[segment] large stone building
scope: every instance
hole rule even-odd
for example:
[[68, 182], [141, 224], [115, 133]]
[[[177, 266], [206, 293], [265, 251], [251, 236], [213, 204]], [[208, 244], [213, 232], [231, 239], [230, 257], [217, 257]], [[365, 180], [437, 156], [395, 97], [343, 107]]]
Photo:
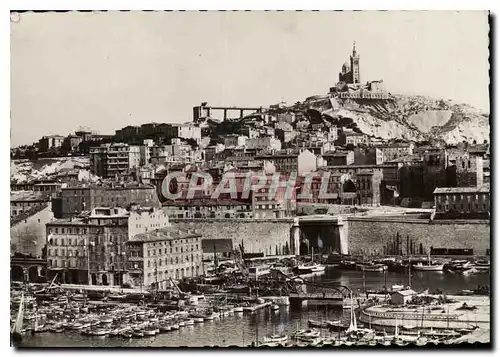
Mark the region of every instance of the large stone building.
[[163, 206], [167, 211], [170, 218], [183, 219], [202, 219], [241, 218], [253, 218], [252, 206], [251, 202], [243, 202], [238, 200], [220, 199], [215, 200], [209, 199], [197, 199], [187, 200], [187, 199], [180, 202], [167, 201], [163, 203]]
[[281, 142], [279, 139], [269, 136], [265, 137], [263, 137], [247, 139], [245, 144], [248, 149], [262, 149], [277, 150], [281, 150]]
[[338, 150], [340, 151], [333, 151], [327, 152], [324, 154], [322, 156], [325, 161], [327, 166], [331, 166], [350, 165], [354, 163], [355, 157], [355, 152], [351, 150], [343, 151]]
[[89, 284], [89, 278], [92, 285], [120, 285], [127, 281], [127, 267], [126, 242], [138, 234], [170, 226], [166, 210], [135, 206], [129, 211], [120, 207], [96, 207], [88, 214], [83, 214], [77, 217], [68, 218], [55, 220], [46, 224], [47, 244], [47, 261], [48, 279], [53, 278], [57, 273], [62, 283]]
[[298, 176], [310, 172], [315, 171], [317, 167], [317, 157], [313, 153], [308, 150], [294, 150], [288, 149], [272, 153], [261, 154], [256, 156], [255, 159], [269, 161], [274, 164], [277, 172], [286, 173], [296, 172]]
[[201, 235], [192, 230], [183, 231], [172, 228], [163, 228], [137, 235], [127, 242], [126, 247], [128, 278], [129, 283], [135, 287], [139, 286], [149, 288], [163, 289], [169, 286], [170, 279], [174, 279], [178, 280], [187, 277], [194, 277], [203, 274], [202, 260], [203, 256]]
[[186, 139], [193, 139], [199, 144], [201, 140], [201, 128], [192, 124], [167, 124], [165, 131], [165, 137], [169, 139], [177, 138]]
[[382, 152], [383, 162], [388, 162], [400, 158], [407, 156], [413, 155], [414, 143], [410, 142], [411, 143], [395, 143], [391, 144], [377, 145], [376, 148]]
[[469, 153], [465, 153], [465, 154], [457, 158], [455, 163], [456, 171], [456, 185], [459, 187], [479, 187], [483, 185], [483, 159], [481, 156], [471, 155]]
[[460, 218], [476, 218], [489, 219], [490, 215], [490, 193], [489, 186], [485, 185], [480, 187], [438, 187], [434, 191], [435, 219], [444, 218], [449, 218], [453, 219]]
[[140, 146], [131, 145], [120, 143], [115, 143], [111, 144], [103, 144], [97, 147], [90, 148], [90, 170], [92, 174], [105, 178], [114, 178], [127, 173], [133, 168], [140, 166], [141, 160], [141, 155]]
[[64, 137], [59, 135], [53, 135], [49, 136], [44, 136], [39, 140], [38, 147], [38, 151], [41, 152], [46, 152], [52, 149], [56, 149], [61, 147], [63, 143], [64, 139]]
[[53, 220], [53, 211], [52, 213], [50, 202], [45, 202], [45, 203], [37, 206], [28, 211], [17, 215], [10, 220], [10, 250], [11, 254], [21, 254], [32, 257], [41, 258], [46, 245], [46, 230], [45, 225]]
[[47, 195], [39, 194], [35, 194], [34, 192], [26, 191], [11, 192], [10, 207], [10, 217], [12, 218], [37, 208], [37, 207], [46, 205], [50, 200]]
[[148, 206], [155, 206], [159, 207], [160, 203], [158, 197], [156, 186], [136, 183], [127, 183], [121, 184], [114, 182], [105, 182], [101, 184], [82, 184], [65, 187], [61, 191], [61, 196], [52, 200], [59, 201], [58, 209], [54, 206], [54, 213], [56, 218], [68, 218], [84, 211], [90, 211], [96, 207], [109, 206], [126, 208], [133, 204]]
[[356, 174], [356, 191], [358, 200], [357, 204], [363, 205], [376, 206], [380, 205], [381, 201], [381, 187], [382, 179], [383, 175], [381, 170], [362, 170]]

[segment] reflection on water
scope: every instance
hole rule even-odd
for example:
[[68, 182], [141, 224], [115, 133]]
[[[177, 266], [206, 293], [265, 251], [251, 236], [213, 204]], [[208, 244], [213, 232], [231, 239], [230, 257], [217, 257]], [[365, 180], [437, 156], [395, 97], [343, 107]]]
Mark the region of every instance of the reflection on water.
[[[208, 321], [202, 324], [184, 327], [178, 330], [148, 338], [125, 340], [120, 337], [87, 337], [75, 332], [70, 332], [59, 334], [45, 333], [26, 337], [21, 346], [27, 347], [57, 347], [62, 346], [87, 347], [166, 347], [189, 346], [193, 347], [212, 346], [247, 345], [256, 339], [257, 334], [261, 340], [265, 335], [286, 331], [292, 331], [298, 328], [306, 328], [308, 319], [321, 320], [332, 320], [341, 319], [349, 322], [349, 310], [332, 309], [326, 306], [309, 303], [309, 305], [300, 309], [287, 307], [281, 307], [279, 311], [262, 310], [252, 315], [237, 315], [226, 317], [220, 320]], [[441, 289], [448, 293], [453, 293], [461, 289], [473, 289], [480, 285], [489, 284], [489, 273], [471, 274], [467, 276], [448, 274], [440, 272], [412, 272], [411, 287], [418, 291], [427, 288], [431, 290]], [[354, 290], [363, 290], [363, 280], [367, 289], [381, 289], [386, 282], [389, 287], [396, 284], [408, 285], [408, 274], [389, 272], [385, 273], [365, 273], [365, 280], [361, 271], [341, 271], [333, 269], [328, 269], [325, 275], [312, 278], [316, 281], [336, 283], [347, 286]]]

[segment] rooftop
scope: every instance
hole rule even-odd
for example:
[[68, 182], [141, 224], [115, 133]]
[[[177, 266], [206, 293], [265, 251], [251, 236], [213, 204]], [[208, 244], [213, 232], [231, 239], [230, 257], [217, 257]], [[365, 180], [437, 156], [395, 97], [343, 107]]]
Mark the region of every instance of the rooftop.
[[11, 218], [10, 222], [10, 226], [12, 227], [21, 222], [41, 211], [47, 207], [49, 205], [46, 203], [42, 203], [37, 205], [30, 208], [29, 210], [25, 211], [18, 215]]
[[411, 146], [413, 144], [411, 143], [393, 143], [391, 144], [382, 144], [374, 146], [377, 148], [406, 148]]
[[408, 296], [417, 294], [414, 290], [410, 289], [406, 290], [404, 290], [395, 292], [394, 294], [399, 294], [404, 296]]
[[334, 157], [343, 157], [348, 156], [350, 152], [342, 151], [329, 151], [325, 153], [324, 152], [323, 156]]
[[480, 187], [440, 187], [435, 189], [433, 193], [436, 194], [449, 194], [470, 193], [489, 193], [490, 191], [489, 185], [484, 185]]
[[378, 164], [362, 165], [353, 165], [355, 164], [349, 165], [330, 165], [324, 166], [324, 168], [329, 169], [354, 169], [373, 168], [375, 169], [380, 168], [378, 169], [387, 168], [392, 168], [397, 167], [397, 163], [392, 163], [392, 164], [387, 162], [387, 163], [376, 165]]
[[31, 191], [12, 191], [11, 194], [10, 198], [11, 202], [18, 202], [22, 201], [25, 202], [29, 201], [38, 202], [45, 202], [49, 201], [49, 199], [47, 195], [40, 194], [36, 194]]
[[364, 136], [367, 134], [355, 132], [344, 132], [344, 135], [347, 136]]
[[172, 201], [167, 201], [162, 204], [164, 207], [167, 206], [236, 206], [249, 205], [250, 203], [234, 200], [224, 200], [202, 199], [188, 199], [184, 200]]
[[173, 227], [167, 227], [144, 233], [137, 234], [130, 240], [126, 243], [141, 242], [152, 242], [165, 241], [177, 239], [190, 238], [197, 238], [202, 236], [195, 230], [180, 230]]
[[129, 182], [123, 183], [115, 181], [104, 181], [100, 183], [95, 183], [75, 182], [69, 183], [67, 187], [61, 189], [63, 190], [82, 189], [98, 188], [105, 189], [143, 189], [154, 188], [153, 185], [144, 184], [136, 182]]

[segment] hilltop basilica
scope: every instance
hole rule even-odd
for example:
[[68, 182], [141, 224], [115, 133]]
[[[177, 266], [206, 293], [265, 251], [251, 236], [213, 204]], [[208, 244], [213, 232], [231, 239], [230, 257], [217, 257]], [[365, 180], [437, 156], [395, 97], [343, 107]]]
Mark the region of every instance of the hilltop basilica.
[[339, 74], [339, 80], [335, 87], [330, 87], [330, 94], [341, 99], [390, 99], [390, 94], [385, 91], [383, 80], [373, 81], [369, 81], [364, 85], [361, 84], [360, 69], [360, 57], [356, 50], [356, 45], [354, 41], [352, 52], [349, 61], [345, 62], [342, 66], [341, 72]]

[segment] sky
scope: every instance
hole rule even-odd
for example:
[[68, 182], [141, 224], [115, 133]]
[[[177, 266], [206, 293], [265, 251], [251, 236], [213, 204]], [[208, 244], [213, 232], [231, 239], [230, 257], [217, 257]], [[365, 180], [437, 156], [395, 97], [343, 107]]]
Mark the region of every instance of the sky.
[[269, 12], [189, 12], [26, 13], [11, 22], [11, 147], [34, 142], [44, 135], [60, 134], [65, 136], [83, 126], [102, 134], [112, 134], [122, 127], [152, 122], [187, 122], [192, 120], [192, 107], [204, 102], [214, 106], [266, 106], [283, 100], [292, 103], [313, 95], [324, 94], [336, 83], [342, 64], [349, 59], [354, 41], [360, 58], [361, 82], [382, 79], [390, 93], [419, 94], [468, 104], [489, 112], [489, 29], [487, 13], [476, 11], [400, 11], [378, 12], [373, 11]]

